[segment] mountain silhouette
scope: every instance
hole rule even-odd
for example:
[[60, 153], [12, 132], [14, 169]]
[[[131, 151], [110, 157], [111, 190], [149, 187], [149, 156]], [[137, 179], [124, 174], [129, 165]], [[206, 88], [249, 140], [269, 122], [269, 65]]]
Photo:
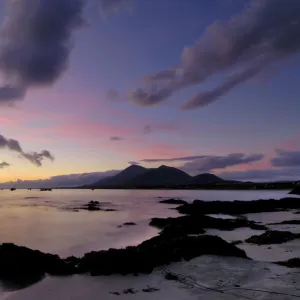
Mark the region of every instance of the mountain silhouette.
[[197, 186], [203, 184], [212, 184], [221, 182], [225, 182], [221, 178], [213, 174], [206, 173], [197, 175], [193, 177], [189, 175], [183, 171], [176, 168], [163, 165], [157, 168], [148, 169], [141, 166], [136, 165], [132, 165], [119, 173], [117, 175], [105, 178], [84, 187], [95, 188], [157, 188], [182, 186], [186, 187], [193, 186]]
[[136, 165], [132, 165], [130, 166], [119, 173], [117, 175], [105, 178], [98, 181], [92, 184], [92, 186], [96, 187], [109, 186], [116, 186], [116, 187], [128, 184], [135, 178], [140, 175], [142, 175], [148, 172], [149, 170], [141, 166]]
[[216, 183], [224, 181], [224, 180], [217, 176], [213, 174], [208, 173], [204, 173], [193, 177], [190, 183], [193, 184], [197, 185], [198, 184], [205, 184]]

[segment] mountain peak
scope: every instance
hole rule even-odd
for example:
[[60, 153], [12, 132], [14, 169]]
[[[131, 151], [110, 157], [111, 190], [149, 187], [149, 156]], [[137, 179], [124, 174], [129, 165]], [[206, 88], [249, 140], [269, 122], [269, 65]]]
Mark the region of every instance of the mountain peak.
[[158, 169], [170, 169], [173, 168], [165, 165], [160, 165], [162, 166], [158, 167]]
[[133, 165], [135, 164], [131, 165], [124, 170], [142, 169], [147, 169], [139, 165]]

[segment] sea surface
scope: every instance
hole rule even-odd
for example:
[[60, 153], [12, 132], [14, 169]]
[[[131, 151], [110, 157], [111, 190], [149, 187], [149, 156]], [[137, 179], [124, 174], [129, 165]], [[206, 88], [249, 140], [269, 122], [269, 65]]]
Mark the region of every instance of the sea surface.
[[[2, 190], [0, 194], [0, 243], [9, 242], [50, 253], [58, 254], [62, 257], [73, 255], [80, 256], [89, 251], [123, 247], [137, 244], [156, 235], [158, 230], [148, 225], [151, 218], [156, 217], [167, 217], [178, 216], [177, 210], [172, 209], [177, 206], [157, 203], [164, 198], [178, 198], [190, 201], [197, 199], [208, 201], [219, 200], [242, 200], [246, 201], [260, 199], [277, 199], [288, 196], [288, 191], [225, 191], [199, 190], [195, 191], [161, 190], [56, 190], [49, 192], [41, 192], [37, 190], [18, 190], [14, 191]], [[118, 210], [114, 212], [97, 211], [93, 212], [76, 209], [92, 200], [99, 201], [104, 209], [112, 208]], [[126, 222], [135, 222], [137, 226], [120, 226]]]

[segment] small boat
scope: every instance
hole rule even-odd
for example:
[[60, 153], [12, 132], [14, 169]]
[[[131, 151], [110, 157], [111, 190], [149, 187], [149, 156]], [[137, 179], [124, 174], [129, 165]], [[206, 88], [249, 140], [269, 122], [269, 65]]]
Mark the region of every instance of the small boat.
[[17, 189], [15, 188], [11, 188], [10, 191], [15, 191]]

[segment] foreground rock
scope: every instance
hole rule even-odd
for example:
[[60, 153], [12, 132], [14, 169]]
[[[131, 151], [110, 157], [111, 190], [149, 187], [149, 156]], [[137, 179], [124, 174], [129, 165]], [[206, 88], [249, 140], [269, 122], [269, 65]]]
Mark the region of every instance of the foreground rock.
[[189, 204], [186, 201], [178, 199], [167, 199], [165, 200], [159, 201], [159, 203], [167, 204], [171, 204], [180, 205]]
[[165, 230], [158, 236], [146, 241], [135, 247], [128, 247], [124, 249], [110, 249], [106, 251], [92, 252], [85, 254], [83, 258], [72, 257], [65, 259], [61, 259], [57, 255], [47, 254], [11, 244], [2, 244], [0, 247], [0, 279], [9, 281], [15, 283], [22, 283], [24, 280], [34, 282], [39, 280], [47, 273], [53, 275], [66, 275], [82, 273], [89, 273], [93, 275], [127, 274], [150, 273], [156, 267], [179, 261], [183, 259], [188, 260], [205, 254], [225, 256], [233, 256], [243, 258], [247, 258], [246, 253], [242, 250], [216, 236], [210, 236], [206, 235], [194, 237], [183, 235], [179, 232], [176, 233]]
[[98, 201], [90, 201], [89, 203], [82, 206], [78, 208], [75, 209], [77, 210], [81, 210], [96, 211], [100, 211], [113, 212], [117, 210], [113, 209], [107, 209], [101, 208], [101, 203]]
[[0, 247], [0, 279], [12, 281], [17, 283], [21, 283], [26, 281], [30, 281], [34, 282], [40, 279], [47, 273], [53, 275], [68, 275], [74, 273], [75, 271], [74, 265], [69, 263], [59, 258], [59, 256], [50, 254], [46, 254], [39, 251], [29, 249], [25, 247], [17, 246], [13, 244], [2, 244]]
[[162, 229], [167, 226], [180, 227], [182, 231], [186, 234], [200, 234], [205, 232], [204, 229], [206, 228], [210, 228], [222, 230], [232, 230], [243, 227], [248, 227], [255, 230], [266, 230], [267, 228], [263, 225], [256, 224], [256, 223], [243, 218], [231, 219], [227, 219], [215, 218], [203, 215], [191, 215], [175, 218], [153, 218], [149, 225]]
[[296, 187], [288, 194], [293, 194], [300, 195], [300, 186]]
[[283, 221], [278, 223], [273, 223], [267, 225], [300, 225], [300, 220], [285, 220], [287, 221]]
[[300, 258], [293, 258], [291, 259], [290, 259], [286, 261], [276, 262], [276, 264], [284, 266], [291, 268], [300, 268]]
[[300, 209], [300, 198], [282, 198], [284, 199], [276, 200], [272, 199], [268, 200], [241, 201], [215, 201], [209, 202], [205, 201], [197, 200], [190, 204], [185, 204], [178, 207], [177, 209], [180, 213], [187, 214], [223, 214], [236, 215], [253, 213], [270, 212], [286, 210], [295, 209]]
[[266, 231], [266, 232], [260, 235], [256, 235], [246, 239], [246, 242], [249, 243], [261, 245], [274, 244], [279, 244], [287, 242], [296, 239], [300, 238], [300, 234], [296, 234], [291, 232], [285, 231]]
[[158, 236], [144, 242], [136, 247], [128, 247], [125, 249], [111, 249], [107, 251], [92, 252], [85, 255], [81, 260], [79, 267], [80, 271], [85, 272], [89, 272], [93, 275], [127, 274], [132, 273], [136, 274], [141, 273], [151, 273], [153, 269], [159, 266], [168, 264], [182, 260], [189, 260], [195, 257], [207, 254], [225, 256], [234, 256], [242, 258], [247, 258], [244, 251], [230, 244], [216, 236], [210, 236], [206, 235], [194, 237], [186, 236], [172, 236], [166, 233], [163, 233]]

